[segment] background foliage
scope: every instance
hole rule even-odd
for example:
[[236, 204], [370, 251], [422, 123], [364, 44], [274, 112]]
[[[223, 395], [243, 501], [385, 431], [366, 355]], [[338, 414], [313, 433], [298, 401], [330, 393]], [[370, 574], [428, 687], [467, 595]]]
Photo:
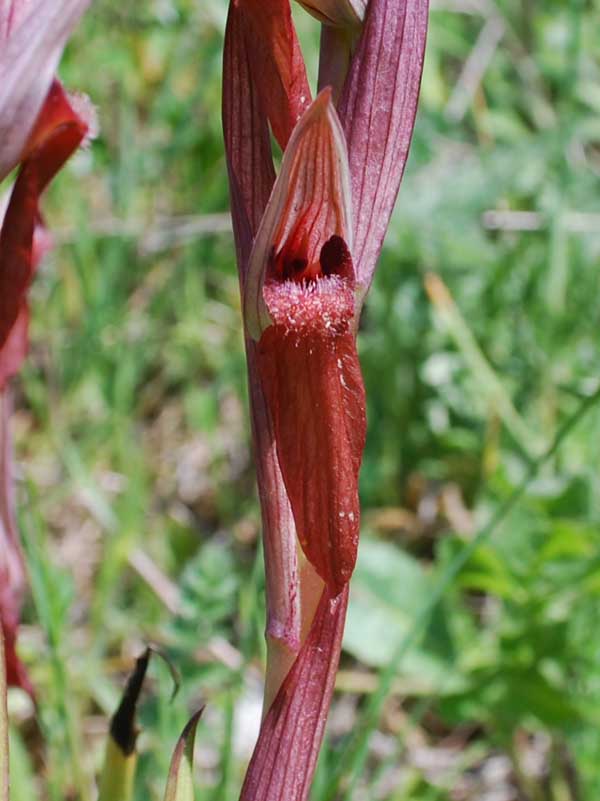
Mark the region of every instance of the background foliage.
[[[421, 104], [410, 162], [362, 326], [360, 348], [368, 394], [369, 434], [361, 482], [365, 524], [336, 696], [313, 801], [590, 801], [600, 796], [600, 471], [600, 408], [593, 404], [543, 465], [535, 461], [598, 384], [600, 213], [600, 3], [596, 0], [446, 0], [433, 6]], [[67, 85], [90, 94], [98, 109], [101, 133], [90, 148], [75, 157], [48, 194], [46, 208], [57, 246], [34, 283], [31, 356], [19, 380], [15, 424], [20, 471], [20, 520], [33, 588], [20, 648], [39, 690], [39, 725], [23, 697], [11, 693], [15, 801], [92, 797], [92, 779], [101, 762], [107, 717], [115, 707], [125, 673], [147, 640], [163, 646], [183, 675], [182, 691], [171, 704], [169, 672], [156, 662], [142, 712], [140, 799], [160, 798], [172, 747], [189, 712], [205, 699], [208, 708], [198, 731], [198, 781], [203, 799], [234, 800], [259, 722], [263, 649], [262, 561], [246, 407], [245, 373], [220, 121], [220, 78], [226, 2], [97, 0], [68, 48], [60, 74]], [[316, 64], [317, 26], [300, 10], [297, 16], [310, 65]], [[473, 538], [500, 509], [501, 520], [473, 546]], [[515, 491], [521, 494], [508, 513], [503, 506]], [[437, 592], [442, 602], [425, 615]], [[453, 560], [471, 550], [462, 568]]]

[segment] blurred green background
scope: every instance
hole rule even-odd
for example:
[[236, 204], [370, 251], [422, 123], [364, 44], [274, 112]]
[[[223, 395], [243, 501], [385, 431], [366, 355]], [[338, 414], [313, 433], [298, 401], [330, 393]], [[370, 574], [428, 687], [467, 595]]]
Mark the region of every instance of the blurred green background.
[[[339, 680], [312, 801], [595, 801], [600, 795], [600, 407], [588, 401], [599, 381], [600, 195], [600, 4], [597, 0], [439, 0], [432, 9], [421, 103], [408, 167], [358, 340], [368, 395], [369, 436], [361, 479], [363, 530]], [[141, 709], [139, 800], [161, 798], [172, 747], [190, 711], [207, 701], [196, 750], [199, 797], [213, 801], [236, 800], [260, 716], [264, 612], [260, 527], [250, 447], [240, 314], [220, 120], [220, 86], [225, 0], [96, 0], [67, 49], [60, 71], [66, 86], [89, 94], [98, 110], [100, 135], [71, 161], [47, 194], [45, 210], [56, 244], [32, 288], [32, 353], [17, 383], [15, 427], [19, 468], [19, 517], [32, 582], [20, 647], [40, 696], [40, 732], [23, 697], [13, 692], [13, 800], [93, 798], [92, 780], [101, 763], [106, 725], [135, 656], [149, 640], [166, 649], [183, 676], [181, 692], [171, 704], [169, 671], [156, 661]], [[299, 9], [294, 9], [313, 76], [319, 26]], [[538, 459], [581, 406], [585, 412], [543, 464]]]

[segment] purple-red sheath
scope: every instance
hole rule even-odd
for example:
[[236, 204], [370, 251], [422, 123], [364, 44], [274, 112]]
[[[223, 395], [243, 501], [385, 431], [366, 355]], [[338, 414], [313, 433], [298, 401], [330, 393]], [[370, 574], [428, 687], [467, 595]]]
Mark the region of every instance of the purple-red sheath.
[[398, 192], [411, 143], [424, 59], [428, 16], [428, 0], [370, 0], [357, 49], [352, 58], [338, 107], [348, 149], [354, 209], [354, 224], [355, 242], [353, 251], [358, 279], [365, 293], [370, 285]]
[[335, 682], [347, 605], [348, 587], [338, 597], [332, 598], [328, 590], [324, 591], [308, 636], [294, 664], [282, 685], [262, 724], [257, 744], [244, 781], [240, 801], [303, 801], [307, 796], [318, 756]]
[[283, 150], [286, 146], [295, 124], [312, 100], [302, 55], [292, 19], [289, 0], [234, 0], [233, 5], [238, 7], [242, 16], [242, 24], [253, 81], [258, 91], [263, 114], [270, 122], [274, 135]]

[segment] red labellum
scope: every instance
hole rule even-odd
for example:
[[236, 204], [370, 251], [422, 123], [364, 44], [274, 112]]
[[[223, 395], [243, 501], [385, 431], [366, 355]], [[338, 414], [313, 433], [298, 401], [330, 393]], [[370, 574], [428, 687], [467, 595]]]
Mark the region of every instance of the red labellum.
[[[351, 258], [342, 238], [334, 235], [323, 245], [318, 264], [308, 264], [297, 274], [268, 280], [263, 291], [266, 304], [274, 324], [265, 330], [259, 342], [259, 369], [273, 420], [279, 461], [295, 520], [298, 539], [307, 557], [323, 580], [337, 594], [349, 580], [355, 565], [358, 543], [360, 512], [358, 492], [358, 477], [366, 433], [365, 396], [353, 329], [355, 299]], [[287, 265], [302, 262], [288, 256]]]

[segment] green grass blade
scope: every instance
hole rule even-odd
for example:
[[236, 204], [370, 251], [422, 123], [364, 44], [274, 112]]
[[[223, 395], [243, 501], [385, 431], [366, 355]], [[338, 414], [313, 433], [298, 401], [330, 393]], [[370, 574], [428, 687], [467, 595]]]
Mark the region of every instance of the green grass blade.
[[192, 717], [185, 727], [176, 746], [172, 759], [165, 793], [164, 801], [194, 801], [193, 776], [193, 757], [196, 727], [205, 707], [201, 707]]
[[430, 273], [425, 278], [426, 290], [433, 304], [439, 320], [452, 338], [460, 351], [469, 369], [478, 379], [478, 386], [485, 397], [490, 408], [500, 417], [509, 433], [530, 458], [540, 454], [542, 449], [539, 437], [533, 432], [516, 410], [506, 389], [486, 358], [466, 321], [462, 315], [445, 285], [437, 275]]

